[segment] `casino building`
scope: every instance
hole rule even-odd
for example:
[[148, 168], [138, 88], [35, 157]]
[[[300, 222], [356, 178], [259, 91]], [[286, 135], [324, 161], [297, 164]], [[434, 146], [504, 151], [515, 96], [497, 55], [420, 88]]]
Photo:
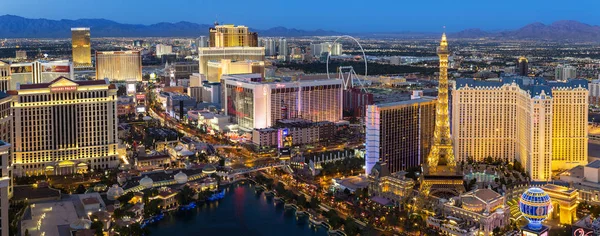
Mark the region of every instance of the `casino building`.
[[510, 161], [519, 160], [533, 181], [545, 181], [549, 179], [553, 170], [569, 169], [579, 165], [587, 164], [588, 152], [587, 137], [588, 97], [587, 80], [570, 80], [566, 82], [548, 82], [540, 78], [516, 77], [504, 77], [498, 82], [479, 81], [472, 79], [457, 79], [452, 98], [452, 133], [455, 155], [458, 161], [464, 161], [468, 158], [472, 158], [476, 161], [482, 161], [488, 157]]
[[85, 172], [92, 170], [118, 167], [117, 150], [118, 143], [117, 134], [117, 124], [116, 87], [107, 80], [81, 81], [72, 81], [62, 76], [48, 83], [18, 85], [16, 90], [12, 90], [7, 93], [12, 96], [12, 104], [11, 108], [14, 119], [12, 139], [13, 151], [13, 171], [15, 176], [42, 175], [61, 175]]
[[138, 82], [142, 81], [142, 61], [140, 51], [104, 51], [100, 52], [96, 51], [96, 79], [99, 80], [109, 79], [110, 82], [115, 81]]
[[339, 122], [342, 118], [342, 80], [337, 79], [327, 80], [299, 80], [294, 81], [277, 78], [263, 78], [261, 74], [241, 74], [237, 75], [223, 75], [222, 102], [225, 113], [231, 117], [231, 122], [239, 124], [240, 129], [248, 131], [270, 127], [276, 124], [277, 120], [299, 118], [315, 122], [322, 121]]

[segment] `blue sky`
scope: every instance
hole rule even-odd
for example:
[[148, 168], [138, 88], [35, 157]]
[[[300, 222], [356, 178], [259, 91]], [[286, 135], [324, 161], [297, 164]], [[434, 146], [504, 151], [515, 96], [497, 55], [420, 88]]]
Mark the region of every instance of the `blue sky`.
[[65, 19], [94, 18], [103, 18], [123, 23], [150, 24], [160, 22], [188, 21], [198, 23], [213, 23], [217, 17], [219, 22], [226, 23], [242, 24], [250, 27], [262, 29], [278, 26], [311, 30], [322, 29], [344, 32], [395, 32], [402, 31], [433, 32], [442, 30], [442, 26], [446, 25], [447, 31], [452, 32], [470, 28], [480, 28], [486, 30], [501, 30], [518, 28], [532, 22], [552, 23], [557, 20], [575, 20], [594, 25], [600, 25], [600, 15], [596, 14], [600, 6], [600, 0], [559, 1], [555, 0], [449, 0], [445, 1], [433, 0], [369, 0], [365, 1], [351, 0], [191, 0], [0, 0], [0, 15], [9, 14], [32, 18]]

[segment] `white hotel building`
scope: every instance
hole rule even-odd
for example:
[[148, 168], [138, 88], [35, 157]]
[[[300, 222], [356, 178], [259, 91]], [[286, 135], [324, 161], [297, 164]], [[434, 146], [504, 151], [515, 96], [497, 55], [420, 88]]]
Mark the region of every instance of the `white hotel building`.
[[223, 75], [222, 103], [227, 115], [232, 117], [231, 121], [238, 124], [240, 128], [249, 131], [253, 129], [267, 128], [275, 125], [276, 121], [281, 119], [300, 118], [315, 122], [322, 121], [339, 122], [342, 118], [342, 80], [335, 79], [331, 80], [301, 80], [276, 82], [270, 78], [265, 81], [261, 74], [241, 74], [237, 75]]
[[118, 141], [117, 136], [117, 124], [116, 87], [105, 80], [83, 81], [74, 81], [61, 77], [48, 83], [21, 85], [14, 90], [8, 92], [12, 97], [11, 109], [14, 118], [12, 139], [13, 151], [13, 171], [15, 176], [34, 175], [61, 175], [117, 167], [119, 163], [117, 152]]
[[486, 82], [469, 79], [458, 79], [452, 95], [452, 133], [455, 155], [458, 161], [465, 161], [469, 158], [482, 162], [486, 157], [521, 162], [533, 181], [544, 181], [550, 179], [552, 170], [569, 169], [576, 166], [587, 164], [587, 139], [588, 94], [587, 80], [570, 80], [566, 82], [547, 82], [540, 78], [508, 77], [499, 82]]

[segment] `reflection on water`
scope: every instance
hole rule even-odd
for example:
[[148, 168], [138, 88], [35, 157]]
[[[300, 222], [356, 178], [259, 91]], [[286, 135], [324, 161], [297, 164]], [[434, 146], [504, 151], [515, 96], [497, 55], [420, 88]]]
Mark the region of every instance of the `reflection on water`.
[[322, 236], [327, 235], [327, 230], [319, 227], [310, 227], [306, 217], [296, 217], [293, 211], [285, 210], [282, 204], [275, 204], [272, 198], [256, 192], [254, 186], [244, 185], [235, 185], [226, 190], [225, 197], [219, 201], [202, 204], [196, 209], [188, 212], [179, 212], [168, 215], [160, 222], [155, 225], [148, 226], [153, 235], [222, 235], [264, 236], [273, 235], [298, 236]]

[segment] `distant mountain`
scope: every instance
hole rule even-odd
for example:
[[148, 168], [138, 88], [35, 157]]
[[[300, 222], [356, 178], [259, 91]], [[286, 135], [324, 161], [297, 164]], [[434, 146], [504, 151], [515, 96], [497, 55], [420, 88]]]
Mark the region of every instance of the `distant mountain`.
[[[183, 21], [175, 23], [169, 23], [163, 22], [151, 25], [131, 24], [124, 24], [104, 19], [53, 20], [43, 19], [32, 19], [11, 15], [0, 16], [0, 37], [5, 38], [66, 38], [71, 37], [70, 29], [74, 27], [90, 27], [92, 37], [195, 37], [208, 34], [208, 30], [212, 25], [187, 22]], [[251, 29], [261, 36], [285, 36], [289, 37], [302, 36], [316, 36], [341, 35], [341, 33], [331, 31], [319, 30], [311, 31], [295, 29], [290, 29], [283, 27], [277, 27], [264, 30]]]
[[477, 29], [469, 29], [458, 32], [451, 35], [457, 38], [480, 38], [484, 37], [493, 38], [518, 39], [529, 40], [567, 41], [582, 41], [595, 42], [600, 41], [600, 26], [596, 26], [590, 25], [576, 21], [566, 20], [561, 21], [557, 21], [549, 25], [538, 22], [530, 24], [516, 30], [503, 31], [499, 32], [488, 32]]
[[448, 35], [454, 38], [475, 38], [488, 37], [492, 35], [493, 35], [493, 33], [487, 32], [482, 30], [478, 28], [474, 28], [476, 29], [468, 29], [458, 32], [450, 34]]

